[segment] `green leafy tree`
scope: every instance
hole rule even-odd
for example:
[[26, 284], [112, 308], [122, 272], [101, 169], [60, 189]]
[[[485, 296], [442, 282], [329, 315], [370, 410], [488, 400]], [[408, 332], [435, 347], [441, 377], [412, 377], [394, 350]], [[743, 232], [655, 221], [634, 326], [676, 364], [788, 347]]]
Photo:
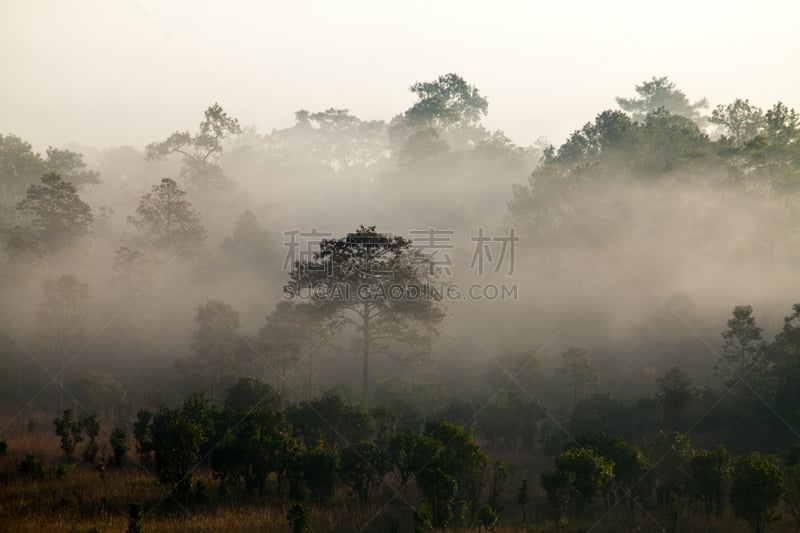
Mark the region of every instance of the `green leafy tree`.
[[780, 468], [773, 461], [757, 452], [741, 458], [736, 462], [733, 472], [733, 479], [730, 498], [730, 502], [736, 516], [746, 521], [756, 533], [762, 533], [768, 523], [779, 519], [777, 508], [784, 490], [783, 479]]
[[595, 453], [613, 465], [613, 479], [606, 485], [603, 497], [607, 507], [614, 506], [618, 498], [628, 498], [632, 509], [637, 502], [642, 503], [648, 487], [644, 478], [650, 468], [650, 464], [645, 456], [640, 450], [626, 442], [623, 437], [603, 432], [583, 434], [572, 444], [567, 448], [580, 447], [591, 449]]
[[95, 461], [99, 450], [99, 446], [97, 439], [100, 429], [100, 424], [95, 415], [88, 415], [80, 421], [81, 428], [89, 438], [89, 440], [83, 454], [83, 458], [86, 463], [93, 464]]
[[527, 479], [523, 479], [518, 490], [516, 497], [516, 504], [520, 507], [522, 518], [521, 517], [522, 522], [527, 521], [527, 506], [531, 499], [529, 491]]
[[83, 440], [83, 428], [79, 421], [75, 418], [71, 409], [66, 409], [60, 418], [56, 418], [54, 421], [56, 435], [60, 438], [60, 446], [68, 461], [72, 461], [77, 444]]
[[223, 143], [225, 139], [242, 131], [237, 119], [228, 116], [221, 106], [216, 103], [206, 109], [204, 119], [200, 124], [198, 132], [193, 134], [187, 131], [173, 133], [166, 140], [149, 144], [146, 148], [147, 160], [159, 160], [171, 154], [180, 154], [183, 160], [181, 175], [194, 187], [206, 194], [216, 191], [230, 189], [232, 185], [220, 166], [220, 160], [223, 154]]
[[44, 161], [46, 172], [59, 174], [64, 180], [72, 184], [77, 188], [81, 188], [86, 185], [95, 185], [100, 183], [98, 171], [88, 169], [82, 155], [74, 151], [49, 147], [46, 151], [46, 157]]
[[416, 475], [416, 482], [422, 495], [430, 510], [430, 523], [434, 529], [446, 528], [454, 519], [458, 486], [454, 477], [437, 466], [429, 466]]
[[590, 448], [579, 447], [566, 450], [554, 460], [557, 474], [550, 472], [543, 476], [542, 481], [546, 491], [548, 491], [551, 502], [558, 502], [566, 496], [568, 502], [579, 515], [594, 501], [597, 495], [613, 478], [613, 463], [598, 455]]
[[32, 242], [39, 244], [46, 252], [56, 252], [72, 245], [89, 235], [91, 226], [94, 220], [90, 206], [83, 201], [72, 183], [63, 180], [59, 174], [47, 173], [41, 179], [41, 184], [32, 184], [27, 189], [25, 197], [16, 206], [17, 211], [26, 223], [22, 226], [18, 226], [13, 230], [11, 238], [8, 243], [8, 249], [12, 254], [21, 253], [30, 247]]
[[282, 403], [281, 397], [272, 386], [257, 379], [253, 378], [239, 378], [235, 385], [228, 390], [225, 400], [225, 408], [242, 410], [253, 409], [257, 408], [278, 410]]
[[144, 447], [153, 449], [156, 470], [162, 483], [172, 488], [178, 500], [187, 501], [192, 484], [192, 474], [215, 431], [214, 422], [216, 412], [210, 403], [201, 395], [193, 395], [186, 399], [179, 409], [160, 408], [152, 417], [142, 416], [137, 423], [150, 419], [149, 427], [136, 426], [137, 440], [143, 435]]
[[389, 445], [389, 458], [400, 480], [401, 485], [405, 487], [409, 480], [413, 478], [416, 473], [422, 471], [436, 454], [440, 443], [435, 439], [412, 430], [405, 430], [394, 436]]
[[38, 325], [38, 334], [57, 371], [53, 379], [57, 384], [57, 402], [58, 412], [63, 411], [63, 382], [68, 358], [77, 356], [84, 340], [85, 307], [89, 294], [89, 287], [71, 274], [66, 274], [59, 277], [47, 280], [44, 284], [43, 297], [37, 309]]
[[117, 427], [111, 432], [109, 439], [109, 443], [112, 449], [114, 464], [118, 467], [122, 466], [125, 456], [129, 449], [127, 442], [127, 437], [123, 428]]
[[796, 379], [800, 379], [800, 302], [792, 305], [792, 313], [785, 317], [782, 329], [776, 336], [774, 343], [768, 347], [768, 358], [771, 364], [771, 374], [777, 383], [776, 398], [786, 414], [796, 418], [800, 412], [800, 395], [794, 386]]
[[713, 110], [709, 121], [721, 127], [724, 133], [734, 148], [741, 148], [760, 133], [764, 125], [764, 115], [761, 109], [751, 104], [747, 99], [743, 100], [738, 98], [728, 105], [719, 105]]
[[641, 122], [646, 115], [660, 108], [664, 108], [668, 112], [686, 117], [695, 121], [700, 121], [702, 116], [700, 111], [708, 107], [708, 101], [704, 98], [695, 102], [690, 102], [684, 93], [672, 82], [666, 77], [658, 77], [654, 76], [649, 80], [643, 82], [635, 87], [638, 97], [628, 98], [616, 97], [617, 103], [622, 109], [631, 114], [635, 121]]
[[372, 490], [383, 482], [385, 475], [392, 469], [387, 452], [376, 443], [371, 441], [362, 441], [343, 449], [341, 457], [341, 468], [342, 476], [361, 501], [366, 503]]
[[731, 455], [723, 445], [718, 445], [714, 449], [701, 451], [690, 460], [692, 496], [695, 501], [702, 503], [705, 513], [709, 516], [713, 511], [718, 516], [722, 516], [730, 493], [733, 465], [733, 459]]
[[46, 171], [42, 158], [33, 149], [31, 144], [16, 136], [10, 135], [0, 135], [0, 193], [3, 202], [17, 202], [28, 186], [35, 184]]
[[462, 123], [472, 125], [478, 123], [488, 110], [488, 101], [480, 95], [478, 89], [470, 85], [459, 75], [452, 73], [448, 73], [431, 82], [418, 82], [411, 86], [410, 90], [419, 100], [405, 112], [405, 118], [412, 123], [440, 129], [446, 129], [455, 124]]
[[789, 108], [781, 102], [777, 102], [774, 106], [765, 112], [763, 124], [764, 132], [773, 145], [788, 145], [796, 141], [800, 132], [800, 117], [793, 108]]
[[483, 529], [484, 533], [487, 533], [495, 528], [499, 522], [499, 513], [493, 508], [491, 504], [487, 503], [480, 509], [478, 516], [478, 521]]
[[690, 485], [691, 473], [690, 461], [695, 454], [688, 437], [679, 432], [668, 432], [660, 431], [641, 443], [640, 448], [648, 460], [653, 466], [649, 473], [651, 486], [655, 491], [658, 504], [664, 506], [685, 495]]
[[321, 446], [315, 446], [305, 451], [299, 456], [302, 481], [313, 499], [320, 502], [325, 502], [330, 499], [340, 478], [340, 466], [339, 455], [335, 449], [328, 450]]
[[632, 161], [631, 169], [638, 174], [645, 176], [659, 176], [678, 171], [697, 172], [709, 167], [717, 168], [708, 164], [712, 147], [711, 142], [707, 135], [700, 130], [697, 124], [688, 118], [660, 108], [647, 114], [641, 127], [641, 135], [636, 156]]
[[190, 252], [195, 251], [205, 243], [206, 233], [201, 223], [200, 216], [189, 201], [185, 199], [186, 192], [180, 189], [175, 181], [164, 177], [159, 185], [155, 185], [150, 192], [143, 196], [137, 208], [134, 216], [129, 216], [127, 221], [139, 231], [139, 237], [159, 251], [177, 255], [184, 251]]
[[279, 482], [286, 477], [298, 448], [292, 433], [292, 429], [284, 414], [265, 406], [249, 406], [242, 408], [226, 405], [217, 423], [218, 444], [212, 450], [210, 465], [219, 479], [223, 492], [230, 484], [237, 488], [242, 480], [248, 491], [262, 491], [269, 475], [275, 474]]
[[500, 505], [499, 500], [505, 488], [505, 484], [508, 479], [508, 466], [503, 460], [499, 459], [493, 464], [492, 473], [492, 478], [489, 492], [488, 505], [494, 510], [500, 513], [503, 509]]
[[[453, 478], [456, 485], [456, 502], [464, 502], [469, 506], [470, 516], [474, 517], [478, 509], [478, 500], [485, 485], [490, 459], [489, 455], [475, 442], [473, 432], [459, 425], [443, 420], [433, 420], [426, 423], [424, 430], [425, 435], [438, 441], [438, 451], [428, 462], [423, 471], [417, 474], [418, 485], [422, 475], [432, 470], [438, 470]], [[449, 486], [449, 482], [444, 478], [434, 477], [438, 486], [439, 481]], [[461, 514], [453, 510], [454, 515]]]
[[33, 150], [31, 144], [16, 136], [10, 135], [0, 135], [0, 204], [12, 205], [19, 201], [27, 188], [38, 183], [43, 175], [51, 173], [59, 174], [65, 181], [70, 183], [78, 189], [87, 184], [99, 184], [99, 174], [95, 171], [89, 170], [81, 155], [73, 151], [49, 147], [44, 158]]
[[756, 390], [764, 386], [764, 381], [768, 367], [768, 362], [765, 356], [767, 345], [762, 336], [762, 329], [757, 326], [752, 307], [748, 305], [734, 307], [732, 318], [727, 321], [727, 328], [722, 334], [724, 342], [723, 347], [723, 352], [716, 367], [717, 371], [726, 379], [727, 385], [733, 387], [741, 380], [753, 385]]
[[336, 331], [348, 325], [356, 330], [355, 348], [362, 358], [362, 388], [365, 399], [369, 389], [369, 364], [371, 356], [383, 354], [402, 360], [419, 360], [429, 355], [438, 324], [444, 317], [439, 298], [432, 284], [432, 271], [430, 259], [413, 248], [410, 241], [400, 236], [392, 236], [376, 232], [374, 227], [362, 227], [340, 239], [324, 239], [320, 244], [320, 252], [315, 258], [296, 262], [290, 274], [291, 280], [286, 289], [289, 296], [306, 295], [314, 312], [325, 320], [330, 329]]
[[289, 410], [288, 416], [295, 430], [301, 435], [306, 447], [312, 447], [320, 443], [326, 447], [331, 448], [337, 445], [346, 445], [368, 439], [373, 432], [374, 428], [368, 411], [360, 404], [345, 399], [341, 394], [328, 392], [321, 397], [309, 402], [303, 402]]
[[795, 520], [796, 524], [800, 527], [800, 446], [795, 445], [786, 452], [784, 457], [782, 470], [784, 481], [784, 490], [783, 499], [787, 505], [792, 516]]
[[289, 522], [292, 529], [292, 533], [308, 533], [308, 527], [310, 519], [310, 509], [306, 506], [296, 502], [290, 509], [287, 515], [287, 521]]

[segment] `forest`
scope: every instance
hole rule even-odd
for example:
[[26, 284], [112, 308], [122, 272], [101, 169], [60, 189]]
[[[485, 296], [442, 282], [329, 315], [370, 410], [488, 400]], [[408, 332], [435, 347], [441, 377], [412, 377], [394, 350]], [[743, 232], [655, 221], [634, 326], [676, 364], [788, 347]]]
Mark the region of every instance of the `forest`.
[[665, 75], [643, 80], [556, 144], [544, 138], [527, 147], [484, 125], [491, 97], [454, 72], [411, 84], [412, 105], [386, 120], [363, 120], [346, 109], [297, 110], [293, 126], [264, 132], [211, 101], [190, 130], [155, 131], [146, 147], [50, 146], [42, 153], [12, 131], [0, 134], [0, 531], [141, 532], [200, 531], [339, 532], [429, 532], [796, 531], [800, 528], [800, 296], [797, 280], [800, 177], [800, 115], [780, 100], [764, 110], [745, 98], [714, 105], [704, 98], [692, 99]]

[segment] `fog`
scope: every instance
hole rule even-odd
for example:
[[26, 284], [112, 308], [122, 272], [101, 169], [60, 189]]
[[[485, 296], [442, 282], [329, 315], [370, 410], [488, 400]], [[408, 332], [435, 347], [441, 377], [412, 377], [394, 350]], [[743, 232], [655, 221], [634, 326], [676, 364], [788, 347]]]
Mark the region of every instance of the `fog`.
[[[699, 385], [720, 385], [714, 370], [720, 356], [722, 331], [733, 306], [750, 303], [768, 336], [777, 332], [796, 297], [796, 207], [788, 200], [785, 173], [774, 168], [782, 154], [767, 152], [769, 160], [749, 155], [744, 165], [724, 152], [732, 150], [725, 126], [656, 112], [638, 124], [619, 111], [609, 112], [621, 129], [586, 133], [607, 114], [585, 117], [590, 123], [562, 144], [524, 147], [483, 125], [480, 101], [465, 105], [464, 92], [447, 101], [462, 113], [454, 118], [439, 109], [419, 124], [414, 117], [426, 98], [382, 120], [364, 120], [345, 110], [298, 110], [293, 126], [263, 130], [215, 104], [207, 109], [204, 124], [216, 124], [214, 142], [195, 126], [173, 141], [172, 131], [149, 123], [151, 143], [144, 147], [76, 147], [83, 161], [66, 170], [77, 176], [96, 171], [96, 183], [75, 181], [78, 194], [95, 216], [86, 232], [73, 240], [64, 227], [49, 242], [23, 205], [25, 185], [30, 198], [36, 177], [17, 175], [4, 204], [5, 235], [2, 316], [10, 390], [26, 391], [42, 402], [54, 375], [76, 385], [91, 371], [123, 381], [140, 403], [153, 394], [169, 399], [203, 385], [181, 369], [181, 361], [193, 361], [197, 309], [211, 299], [230, 304], [242, 326], [235, 335], [253, 340], [284, 294], [294, 260], [292, 234], [316, 231], [337, 239], [363, 225], [409, 238], [438, 261], [439, 281], [459, 290], [443, 300], [445, 313], [432, 349], [413, 364], [375, 356], [369, 378], [375, 383], [415, 376], [454, 391], [505, 367], [513, 354], [534, 353], [541, 379], [557, 366], [559, 354], [572, 345], [588, 349], [603, 388], [626, 397], [653, 394], [656, 376], [677, 365], [687, 369]], [[245, 361], [231, 362], [227, 375], [253, 374], [272, 382], [298, 400], [308, 379], [316, 391], [340, 385], [357, 389], [361, 362], [346, 330], [337, 330], [331, 343], [305, 348], [295, 359], [289, 381], [257, 364], [276, 356], [248, 340]], [[47, 308], [46, 281], [71, 273], [89, 290], [74, 313], [79, 319], [76, 342], [58, 362], [44, 341], [42, 309]], [[194, 246], [188, 233], [174, 243], [149, 230], [140, 210], [146, 195], [168, 177], [195, 210], [205, 237]], [[660, 126], [672, 133], [679, 125], [691, 146], [680, 136], [665, 142], [656, 136]], [[254, 226], [235, 234], [237, 222], [248, 209]], [[474, 85], [458, 89], [494, 101]], [[308, 356], [312, 356], [312, 377], [303, 374]], [[501, 251], [502, 239], [514, 235], [518, 239]], [[200, 167], [192, 167], [196, 152], [205, 157]], [[441, 240], [424, 244], [434, 230]]]
[[144, 146], [160, 131], [184, 130], [196, 124], [197, 111], [217, 100], [234, 115], [265, 130], [290, 126], [294, 109], [346, 108], [363, 119], [384, 119], [411, 104], [407, 85], [448, 72], [458, 72], [491, 96], [492, 111], [486, 119], [489, 129], [502, 129], [520, 145], [533, 144], [541, 135], [555, 142], [567, 136], [573, 128], [654, 73], [667, 73], [689, 95], [703, 95], [715, 102], [728, 102], [745, 95], [763, 108], [782, 98], [797, 107], [798, 72], [788, 66], [796, 52], [792, 30], [800, 8], [792, 1], [761, 2], [755, 10], [743, 2], [730, 2], [721, 21], [716, 4], [679, 1], [642, 6], [633, 1], [550, 3], [544, 6], [510, 0], [491, 7], [472, 2], [347, 3], [346, 8], [324, 1], [295, 4], [226, 3], [217, 1], [132, 1], [106, 2], [84, 0], [67, 4], [49, 1], [4, 3], [0, 20], [0, 66], [5, 74], [0, 91], [2, 130], [17, 133], [43, 151], [48, 145]]

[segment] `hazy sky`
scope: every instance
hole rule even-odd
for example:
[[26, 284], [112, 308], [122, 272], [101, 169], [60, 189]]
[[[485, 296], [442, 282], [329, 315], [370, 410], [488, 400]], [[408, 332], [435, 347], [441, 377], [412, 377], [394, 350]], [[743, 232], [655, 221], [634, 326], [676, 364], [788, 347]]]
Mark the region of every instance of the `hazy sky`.
[[667, 75], [693, 99], [707, 96], [714, 105], [744, 96], [764, 108], [779, 100], [800, 108], [800, 42], [797, 35], [800, 1], [624, 1], [484, 2], [407, 0], [400, 2], [360, 1], [247, 2], [243, 1], [20, 1], [0, 0], [0, 133], [13, 133], [33, 142], [37, 149], [74, 142], [102, 147], [126, 144], [142, 146], [177, 129], [195, 128], [206, 106], [216, 101], [243, 123], [256, 125], [261, 132], [290, 125], [296, 109], [348, 108], [362, 119], [388, 119], [410, 106], [409, 84], [456, 71], [480, 89], [490, 102], [487, 126], [502, 129], [519, 144], [530, 144], [543, 135], [555, 142], [605, 108], [614, 107], [614, 95], [632, 95], [634, 85], [654, 75]]

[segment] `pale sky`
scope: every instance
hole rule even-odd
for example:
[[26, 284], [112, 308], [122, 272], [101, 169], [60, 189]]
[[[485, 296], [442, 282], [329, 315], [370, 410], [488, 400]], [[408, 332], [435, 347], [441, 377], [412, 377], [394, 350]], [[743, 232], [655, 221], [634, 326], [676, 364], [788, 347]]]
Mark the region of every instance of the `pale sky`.
[[314, 111], [330, 107], [347, 108], [362, 119], [389, 119], [412, 104], [408, 86], [454, 71], [479, 88], [489, 101], [488, 128], [499, 128], [519, 144], [528, 145], [542, 135], [556, 143], [604, 109], [615, 108], [614, 96], [632, 96], [634, 85], [654, 75], [667, 75], [693, 100], [705, 96], [715, 105], [743, 97], [764, 108], [779, 100], [800, 109], [800, 38], [798, 32], [800, 1], [637, 1], [471, 2], [459, 0], [245, 2], [129, 0], [0, 1], [0, 133], [14, 133], [32, 142], [39, 149], [71, 143], [104, 147], [131, 144], [141, 147], [178, 129], [195, 129], [205, 108], [216, 100], [244, 125], [254, 125], [263, 132], [293, 124], [293, 111], [303, 108]]

